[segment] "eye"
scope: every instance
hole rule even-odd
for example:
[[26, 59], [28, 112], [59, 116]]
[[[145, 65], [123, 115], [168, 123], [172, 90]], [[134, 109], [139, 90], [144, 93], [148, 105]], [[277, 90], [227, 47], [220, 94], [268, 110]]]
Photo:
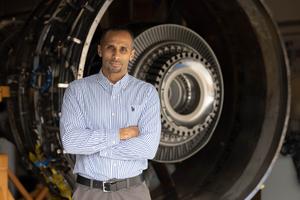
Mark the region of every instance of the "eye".
[[112, 45], [108, 45], [107, 44], [106, 49], [111, 50], [115, 49], [114, 48], [114, 46]]
[[121, 47], [120, 49], [120, 53], [124, 54], [128, 52], [128, 49], [125, 47]]

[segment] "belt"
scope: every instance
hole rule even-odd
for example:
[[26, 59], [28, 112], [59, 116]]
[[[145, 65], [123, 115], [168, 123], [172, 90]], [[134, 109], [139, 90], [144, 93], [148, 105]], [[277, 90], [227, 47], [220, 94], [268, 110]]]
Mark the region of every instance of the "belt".
[[131, 178], [123, 179], [113, 179], [106, 181], [100, 181], [86, 178], [82, 176], [78, 175], [77, 178], [77, 183], [87, 186], [88, 186], [91, 188], [98, 188], [103, 190], [103, 192], [107, 192], [116, 191], [125, 188], [127, 188], [141, 184], [144, 180], [144, 178], [142, 174], [139, 175]]

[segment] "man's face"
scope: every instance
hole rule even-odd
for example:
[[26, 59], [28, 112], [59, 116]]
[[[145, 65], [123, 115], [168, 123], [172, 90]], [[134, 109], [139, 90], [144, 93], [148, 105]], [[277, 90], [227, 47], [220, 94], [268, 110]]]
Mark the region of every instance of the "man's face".
[[129, 33], [125, 31], [111, 31], [107, 32], [101, 43], [98, 47], [98, 52], [99, 54], [102, 58], [102, 69], [109, 73], [117, 73], [122, 75], [127, 73], [128, 64], [130, 60], [132, 60], [134, 56], [133, 43], [132, 39]]

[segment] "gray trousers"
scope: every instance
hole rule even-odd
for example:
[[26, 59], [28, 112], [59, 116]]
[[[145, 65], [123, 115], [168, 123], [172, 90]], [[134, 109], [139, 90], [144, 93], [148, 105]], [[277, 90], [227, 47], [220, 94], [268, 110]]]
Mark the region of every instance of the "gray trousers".
[[77, 187], [72, 197], [73, 200], [151, 200], [150, 193], [148, 188], [145, 183], [143, 183], [139, 185], [128, 188], [123, 189], [113, 192], [104, 192], [100, 189], [95, 188], [91, 188], [87, 186], [83, 185], [77, 183]]

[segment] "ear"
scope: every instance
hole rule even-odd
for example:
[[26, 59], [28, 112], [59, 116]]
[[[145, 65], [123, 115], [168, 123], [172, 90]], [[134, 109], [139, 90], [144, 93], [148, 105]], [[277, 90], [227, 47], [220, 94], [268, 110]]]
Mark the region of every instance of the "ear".
[[98, 53], [99, 56], [102, 57], [101, 45], [98, 45], [97, 49]]
[[131, 52], [130, 59], [128, 60], [132, 61], [134, 57], [135, 53], [135, 49], [134, 48]]

